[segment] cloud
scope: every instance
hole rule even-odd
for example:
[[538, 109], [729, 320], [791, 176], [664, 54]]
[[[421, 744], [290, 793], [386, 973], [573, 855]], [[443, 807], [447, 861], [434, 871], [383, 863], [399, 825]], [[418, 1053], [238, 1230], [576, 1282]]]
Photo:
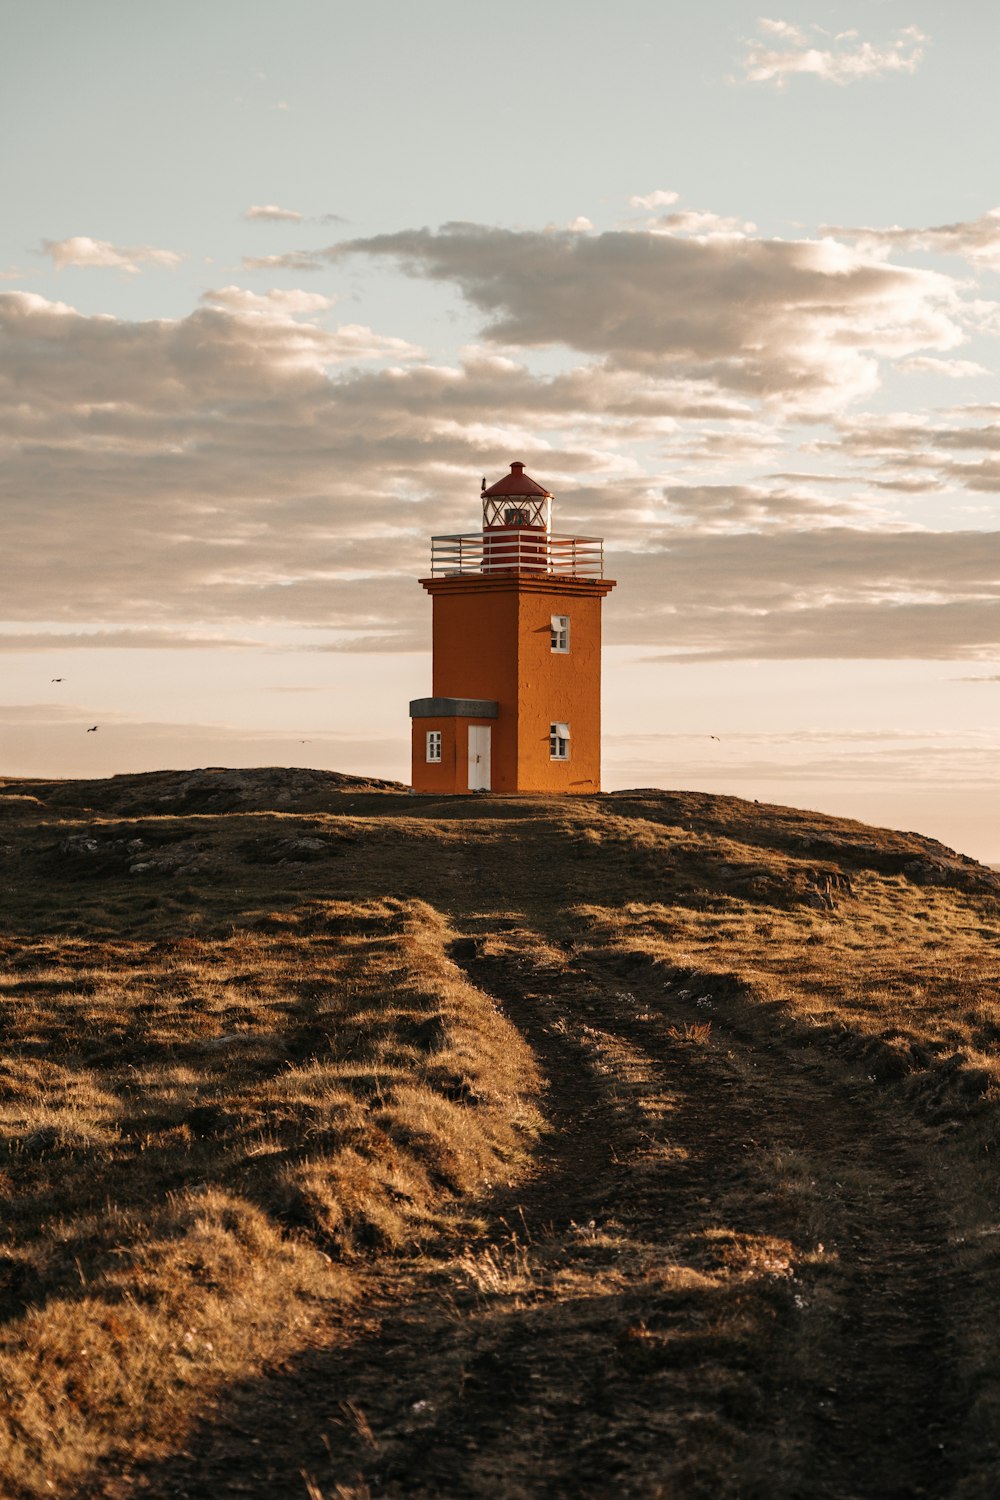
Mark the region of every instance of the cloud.
[[649, 228], [658, 232], [681, 236], [691, 236], [700, 240], [722, 237], [745, 238], [757, 229], [753, 222], [717, 215], [709, 211], [683, 210], [650, 221]]
[[799, 46], [804, 46], [807, 41], [807, 33], [799, 27], [785, 21], [765, 18], [758, 18], [758, 30], [767, 35], [777, 37]]
[[[80, 450], [115, 448], [125, 439], [169, 440], [171, 425], [182, 412], [199, 422], [208, 419], [215, 399], [223, 406], [303, 397], [307, 389], [327, 391], [329, 367], [356, 359], [413, 358], [421, 352], [406, 341], [356, 325], [325, 329], [291, 314], [280, 292], [265, 316], [255, 307], [204, 307], [181, 319], [130, 323], [105, 315], [86, 318], [64, 303], [55, 303], [31, 293], [0, 293], [0, 324], [7, 344], [5, 367], [0, 370], [0, 392], [19, 395], [20, 410], [12, 414], [13, 427], [0, 427], [0, 435], [41, 436], [47, 432], [46, 417], [62, 423], [68, 418]], [[295, 311], [301, 315], [303, 292], [290, 294]], [[191, 436], [174, 429], [175, 440]]]
[[[816, 441], [816, 450], [862, 461], [868, 466], [871, 482], [883, 488], [905, 491], [931, 491], [959, 487], [975, 493], [1000, 493], [1000, 420], [981, 422], [974, 420], [984, 409], [961, 407], [933, 416], [922, 413], [892, 413], [852, 418], [838, 422], [836, 437]], [[968, 457], [979, 452], [984, 457]]]
[[[512, 362], [480, 355], [455, 368], [400, 363], [415, 352], [406, 342], [349, 325], [328, 331], [303, 320], [300, 309], [266, 297], [264, 309], [223, 288], [223, 301], [179, 319], [136, 322], [85, 315], [25, 292], [0, 294], [0, 487], [10, 579], [3, 600], [7, 618], [120, 628], [173, 628], [201, 621], [228, 632], [235, 622], [283, 621], [337, 632], [339, 646], [417, 644], [422, 600], [412, 581], [426, 569], [427, 535], [475, 522], [481, 466], [503, 473], [513, 451], [537, 460], [553, 482], [584, 473], [591, 484], [624, 466], [613, 450], [615, 432], [656, 436], [690, 412], [722, 417], [739, 407], [682, 385], [674, 392], [599, 369], [539, 379]], [[366, 372], [352, 367], [359, 359], [390, 357], [390, 368]], [[563, 447], [551, 441], [561, 424], [573, 434]], [[595, 438], [589, 449], [576, 429]]]
[[297, 289], [276, 289], [260, 294], [232, 285], [202, 293], [201, 301], [233, 312], [278, 317], [317, 313], [332, 307], [335, 299], [320, 294]]
[[129, 629], [92, 629], [77, 631], [0, 630], [0, 652], [12, 653], [29, 652], [61, 653], [65, 651], [103, 649], [199, 649], [203, 648], [226, 649], [260, 647], [263, 643], [259, 638], [198, 635], [183, 631], [161, 630], [137, 626]]
[[1000, 598], [986, 603], [901, 604], [884, 601], [874, 604], [831, 604], [770, 613], [742, 621], [744, 629], [737, 631], [737, 619], [731, 619], [725, 632], [720, 627], [723, 622], [695, 614], [685, 620], [675, 636], [677, 650], [670, 657], [679, 661], [868, 659], [935, 660], [993, 657], [1000, 651]]
[[[486, 318], [483, 335], [492, 342], [523, 347], [558, 345], [606, 357], [618, 367], [700, 381], [806, 414], [825, 414], [877, 388], [879, 358], [897, 359], [929, 350], [948, 350], [964, 340], [959, 284], [937, 272], [893, 266], [832, 240], [789, 241], [749, 237], [745, 224], [735, 234], [724, 219], [696, 226], [686, 213], [650, 229], [588, 235], [512, 230], [462, 223], [345, 241], [324, 252], [333, 262], [353, 253], [392, 259], [411, 275], [453, 283]], [[692, 227], [712, 231], [690, 237]]]
[[818, 496], [805, 491], [760, 484], [697, 484], [670, 486], [663, 492], [676, 523], [683, 524], [687, 533], [740, 530], [755, 531], [789, 528], [801, 529], [817, 526], [841, 526], [850, 521], [857, 521], [870, 507], [865, 503]]
[[55, 268], [76, 267], [119, 269], [136, 275], [144, 263], [173, 269], [185, 258], [179, 253], [147, 246], [131, 247], [117, 247], [107, 241], [93, 239], [87, 236], [74, 236], [61, 241], [42, 240], [43, 251], [50, 257]]
[[823, 234], [853, 241], [861, 249], [868, 252], [885, 254], [895, 251], [919, 251], [959, 256], [976, 266], [1000, 272], [1000, 208], [993, 208], [974, 220], [922, 228], [908, 228], [893, 226], [885, 228], [823, 226]]
[[646, 195], [635, 195], [629, 198], [628, 202], [630, 207], [637, 209], [654, 210], [661, 207], [669, 206], [677, 202], [680, 195], [674, 191], [658, 189]]
[[[892, 42], [880, 48], [867, 41], [860, 41], [856, 31], [844, 31], [833, 36], [816, 26], [804, 29], [783, 21], [762, 18], [757, 25], [764, 37], [747, 41], [742, 64], [744, 81], [784, 88], [792, 75], [810, 75], [838, 85], [895, 74], [914, 74], [923, 59], [927, 36], [914, 26], [905, 27]], [[816, 37], [825, 39], [828, 45], [817, 45]], [[785, 45], [776, 48], [776, 41]]]
[[419, 365], [407, 372], [405, 380], [397, 373], [361, 376], [352, 389], [367, 401], [387, 400], [391, 394], [405, 400], [408, 410], [427, 422], [481, 422], [492, 412], [500, 423], [530, 423], [533, 418], [550, 428], [568, 423], [579, 429], [580, 425], [609, 426], [611, 440], [619, 444], [625, 435], [644, 438], [675, 431], [681, 419], [734, 421], [750, 416], [748, 404], [694, 382], [664, 381], [600, 364], [584, 365], [546, 377], [532, 375], [523, 363], [489, 349], [471, 347], [455, 365]]
[[942, 359], [930, 356], [914, 356], [899, 363], [897, 368], [906, 373], [927, 373], [955, 379], [986, 375], [991, 373], [987, 368], [973, 361], [958, 359]]
[[243, 215], [244, 219], [251, 221], [255, 220], [277, 222], [302, 222], [304, 218], [303, 214], [297, 211], [280, 207], [272, 204], [265, 205], [251, 205]]
[[[426, 572], [428, 536], [475, 527], [480, 475], [502, 473], [516, 454], [557, 493], [557, 529], [607, 537], [609, 570], [622, 581], [608, 618], [610, 640], [714, 660], [762, 656], [916, 656], [995, 659], [1000, 649], [1000, 538], [993, 532], [933, 534], [856, 525], [866, 503], [849, 494], [825, 500], [805, 478], [733, 481], [712, 477], [750, 454], [772, 460], [781, 433], [750, 418], [746, 402], [707, 383], [599, 362], [542, 376], [495, 349], [472, 349], [454, 366], [395, 358], [394, 340], [367, 330], [318, 327], [310, 293], [249, 294], [222, 287], [212, 303], [181, 318], [128, 323], [21, 292], [0, 293], [0, 501], [5, 519], [5, 618], [38, 638], [100, 628], [105, 644], [150, 645], [152, 632], [218, 642], [274, 638], [276, 628], [313, 631], [309, 647], [347, 651], [411, 651], [426, 647], [427, 603], [414, 581]], [[837, 430], [838, 451], [878, 475], [886, 444], [892, 462], [918, 453], [919, 431], [879, 419]], [[940, 460], [968, 461], [949, 441], [993, 442], [991, 420], [965, 429], [957, 416], [941, 423]], [[363, 354], [385, 362], [386, 368], [357, 368]]]
[[608, 614], [609, 640], [667, 642], [676, 661], [760, 659], [995, 659], [1000, 652], [1000, 533], [874, 531], [847, 527], [836, 529], [673, 537], [667, 550], [614, 559], [622, 594]]
[[[820, 745], [853, 745], [861, 747], [898, 744], [938, 744], [942, 747], [964, 743], [985, 741], [991, 747], [997, 738], [992, 732], [964, 729], [856, 729], [843, 727], [834, 729], [808, 729], [802, 728], [760, 731], [738, 730], [727, 735], [727, 739], [742, 745], [777, 745], [810, 747]], [[704, 742], [705, 731], [689, 730], [637, 732], [633, 739], [640, 745], [685, 741]], [[605, 736], [610, 742], [627, 745], [633, 738], [633, 733]], [[952, 680], [988, 680], [977, 678]]]
[[[792, 800], [791, 787], [815, 784], [817, 792], [798, 791], [798, 796], [831, 795], [831, 784], [859, 783], [876, 792], [867, 816], [885, 821], [906, 816], [902, 805], [893, 811], [884, 799], [901, 788], [955, 792], [956, 785], [995, 793], [1000, 777], [997, 743], [963, 743], [960, 735], [941, 745], [929, 742], [931, 737], [916, 734], [895, 743], [877, 734], [862, 738], [847, 733], [811, 740], [796, 734], [757, 735], [727, 733], [719, 744], [710, 743], [707, 736], [636, 735], [630, 747], [629, 737], [605, 736], [605, 782], [623, 781], [625, 768], [630, 782], [670, 778], [664, 784], [730, 793], [742, 782], [750, 795], [771, 796], [785, 804]], [[864, 812], [854, 807], [853, 816]]]
[[316, 271], [322, 269], [323, 261], [320, 256], [311, 252], [284, 252], [286, 253], [263, 256], [242, 256], [242, 266], [247, 270], [277, 270]]

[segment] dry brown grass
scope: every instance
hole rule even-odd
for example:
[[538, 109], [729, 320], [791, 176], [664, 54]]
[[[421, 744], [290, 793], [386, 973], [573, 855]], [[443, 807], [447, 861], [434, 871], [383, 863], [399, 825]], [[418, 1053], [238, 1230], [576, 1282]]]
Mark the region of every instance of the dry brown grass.
[[[454, 935], [473, 933], [494, 955], [537, 974], [566, 974], [579, 956], [603, 965], [625, 991], [637, 966], [687, 1007], [666, 1032], [696, 1067], [731, 1028], [813, 1040], [898, 1109], [955, 1132], [946, 1170], [968, 1161], [968, 1202], [982, 1147], [1000, 1140], [1000, 902], [991, 878], [918, 837], [724, 798], [636, 794], [587, 799], [413, 799], [384, 788], [311, 784], [270, 812], [279, 772], [255, 796], [204, 780], [166, 776], [91, 784], [0, 783], [0, 1023], [0, 1189], [6, 1202], [0, 1257], [0, 1379], [8, 1397], [0, 1422], [0, 1491], [20, 1500], [73, 1491], [109, 1456], [166, 1450], [211, 1394], [307, 1342], [331, 1309], [354, 1299], [373, 1255], [406, 1252], [473, 1212], [476, 1195], [524, 1174], [539, 1127], [537, 1066], [524, 1040], [448, 957]], [[665, 1245], [658, 1275], [671, 1294], [733, 1297], [711, 1337], [747, 1349], [767, 1324], [766, 1298], [814, 1253], [765, 1230], [743, 1234], [721, 1220], [701, 1240], [696, 1264]], [[591, 1297], [594, 1273], [571, 1258], [546, 1272], [530, 1244], [511, 1239], [450, 1254], [455, 1280], [482, 1304], [519, 1308]], [[769, 1187], [795, 1205], [805, 1233], [823, 1222], [808, 1158], [787, 1150], [761, 1162]], [[624, 1294], [629, 1250], [583, 1227], [580, 1253], [616, 1255], [598, 1279], [609, 1299]], [[667, 1335], [640, 1310], [623, 1345], [625, 1366], [650, 1367]], [[994, 1418], [996, 1348], [984, 1327], [978, 1353], [983, 1431]], [[643, 1129], [670, 1111], [636, 1070], [634, 1110]], [[599, 1075], [608, 1039], [583, 1027], [576, 1039]], [[977, 1275], [985, 1241], [958, 1217]], [[626, 1093], [634, 1064], [621, 1048], [612, 1061]]]
[[324, 904], [312, 909], [307, 932], [233, 932], [223, 940], [89, 942], [59, 937], [4, 941], [0, 988], [7, 1051], [0, 1068], [0, 1170], [7, 1207], [0, 1270], [5, 1323], [0, 1352], [5, 1409], [0, 1421], [0, 1486], [5, 1494], [35, 1496], [71, 1488], [109, 1453], [157, 1443], [194, 1413], [206, 1394], [306, 1339], [325, 1303], [354, 1295], [352, 1267], [363, 1250], [404, 1248], [437, 1226], [450, 1199], [517, 1172], [538, 1120], [529, 1100], [536, 1081], [527, 1047], [445, 957], [450, 931], [436, 914], [418, 901]]
[[826, 912], [807, 908], [763, 909], [733, 898], [705, 912], [661, 903], [629, 903], [624, 906], [581, 905], [575, 914], [593, 944], [610, 951], [655, 960], [672, 973], [686, 976], [691, 998], [709, 1017], [721, 994], [738, 992], [755, 1007], [779, 1006], [798, 1023], [834, 1037], [869, 1066], [876, 1081], [907, 1080], [931, 1092], [943, 1063], [961, 1054], [960, 1070], [969, 1087], [989, 1101], [1000, 1088], [1000, 990], [1000, 907], [995, 897], [948, 889], [915, 887], [902, 877], [868, 873], [854, 876], [851, 895]]

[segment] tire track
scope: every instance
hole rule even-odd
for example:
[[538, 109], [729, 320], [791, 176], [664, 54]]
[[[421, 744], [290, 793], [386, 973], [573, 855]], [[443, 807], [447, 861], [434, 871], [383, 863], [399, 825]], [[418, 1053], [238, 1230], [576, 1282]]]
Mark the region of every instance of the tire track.
[[[899, 1497], [950, 1494], [955, 1477], [950, 1441], [960, 1424], [961, 1390], [947, 1309], [955, 1294], [946, 1220], [927, 1173], [925, 1132], [874, 1108], [844, 1081], [842, 1070], [788, 1047], [765, 1014], [757, 1037], [725, 1029], [714, 1048], [726, 1047], [730, 1066], [752, 1082], [753, 1097], [743, 1096], [727, 1124], [735, 1140], [751, 1128], [753, 1144], [805, 1157], [814, 1191], [809, 1215], [836, 1260], [836, 1275], [826, 1284], [825, 1315], [812, 1330], [806, 1317], [791, 1362], [799, 1365], [798, 1398], [784, 1418], [801, 1433], [802, 1468], [814, 1495]], [[578, 966], [584, 986], [581, 1012], [641, 1044], [667, 1068], [677, 1055], [666, 1028], [703, 1023], [706, 1016], [680, 984], [658, 982], [647, 969], [626, 993], [608, 961], [592, 954]], [[704, 1126], [720, 1147], [719, 1097], [706, 1096]], [[721, 1182], [718, 1159], [706, 1163], [715, 1185]]]
[[479, 1204], [484, 1228], [374, 1268], [365, 1309], [337, 1340], [232, 1394], [181, 1455], [101, 1493], [195, 1500], [305, 1493], [351, 1500], [577, 1497], [814, 1497], [818, 1500], [947, 1495], [953, 1479], [945, 1443], [950, 1412], [936, 1361], [947, 1358], [947, 1277], [928, 1270], [946, 1262], [946, 1235], [908, 1142], [815, 1064], [750, 1040], [715, 1034], [710, 1046], [685, 1041], [683, 1025], [705, 1017], [674, 987], [646, 972], [626, 991], [611, 965], [591, 954], [567, 968], [489, 953], [461, 965], [526, 1036], [548, 1081], [543, 1103], [550, 1124], [531, 1180]]

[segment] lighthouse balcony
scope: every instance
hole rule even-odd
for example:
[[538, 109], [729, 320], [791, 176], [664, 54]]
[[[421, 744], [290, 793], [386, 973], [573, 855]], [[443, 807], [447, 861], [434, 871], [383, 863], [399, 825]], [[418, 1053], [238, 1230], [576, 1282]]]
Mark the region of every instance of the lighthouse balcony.
[[537, 527], [516, 528], [504, 526], [466, 534], [432, 536], [431, 576], [435, 578], [501, 574], [534, 573], [560, 578], [602, 580], [604, 575], [603, 538], [552, 534]]

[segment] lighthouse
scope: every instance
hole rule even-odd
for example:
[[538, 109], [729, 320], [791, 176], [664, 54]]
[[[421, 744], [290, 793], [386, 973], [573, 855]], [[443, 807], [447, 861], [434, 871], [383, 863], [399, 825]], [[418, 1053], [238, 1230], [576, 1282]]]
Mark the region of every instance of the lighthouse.
[[432, 696], [411, 701], [413, 790], [418, 793], [465, 794], [485, 791], [584, 794], [600, 790], [601, 605], [616, 583], [604, 577], [602, 539], [555, 534], [551, 524], [553, 494], [524, 472], [524, 463], [512, 462], [509, 473], [488, 488], [483, 480], [481, 532], [432, 537], [430, 576], [419, 581], [432, 598]]

